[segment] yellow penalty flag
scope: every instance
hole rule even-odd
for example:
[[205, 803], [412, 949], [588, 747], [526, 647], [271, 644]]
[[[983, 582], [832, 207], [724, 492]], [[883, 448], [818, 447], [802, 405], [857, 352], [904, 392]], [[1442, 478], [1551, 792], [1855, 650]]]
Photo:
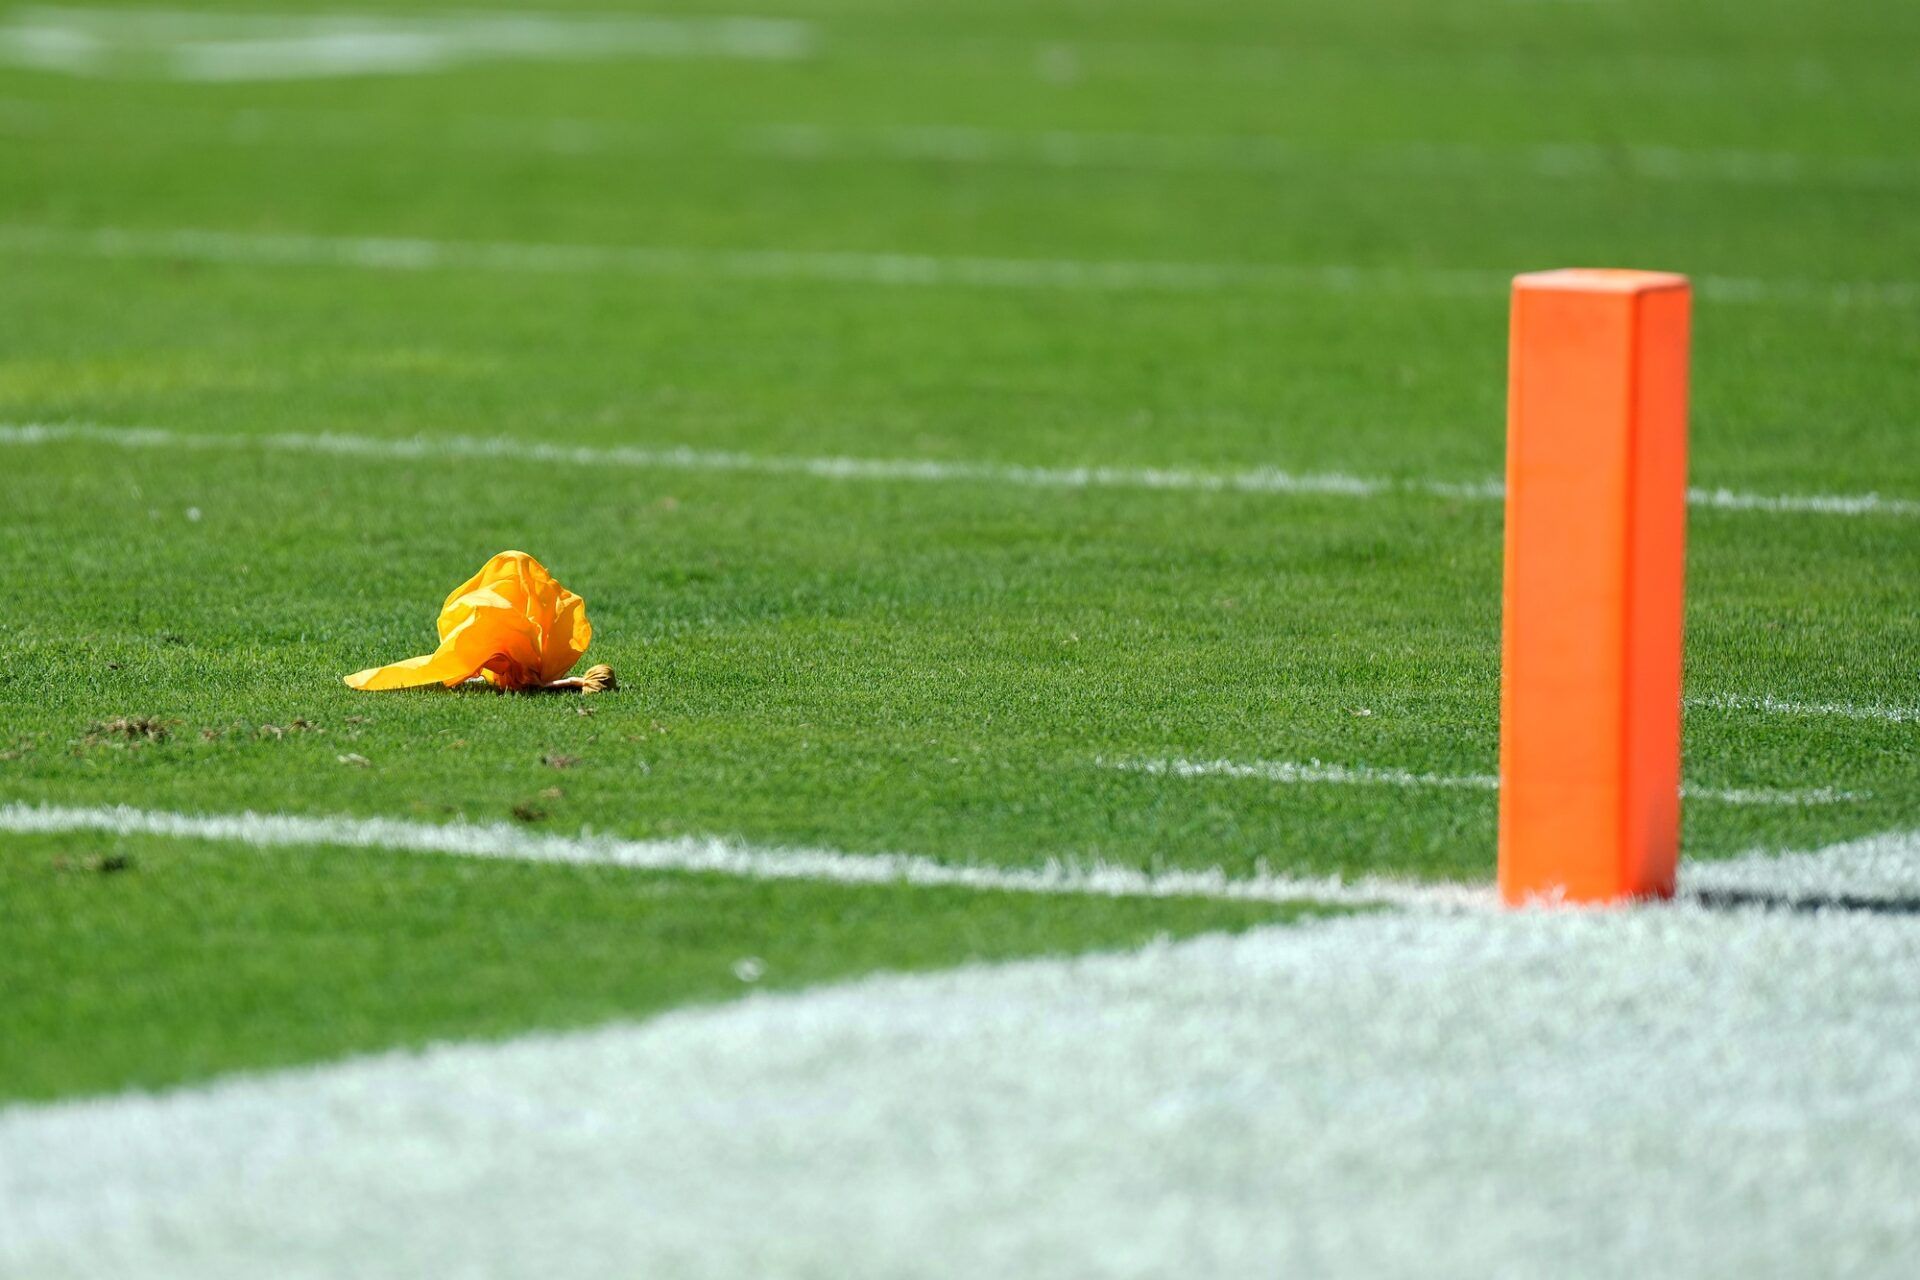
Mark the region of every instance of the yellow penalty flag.
[[437, 620], [440, 643], [433, 653], [346, 675], [343, 681], [352, 688], [371, 691], [407, 688], [438, 683], [453, 687], [477, 675], [498, 688], [512, 690], [547, 687], [566, 675], [587, 649], [593, 635], [582, 598], [560, 585], [538, 561], [522, 551], [505, 551], [493, 556], [475, 575], [448, 595]]

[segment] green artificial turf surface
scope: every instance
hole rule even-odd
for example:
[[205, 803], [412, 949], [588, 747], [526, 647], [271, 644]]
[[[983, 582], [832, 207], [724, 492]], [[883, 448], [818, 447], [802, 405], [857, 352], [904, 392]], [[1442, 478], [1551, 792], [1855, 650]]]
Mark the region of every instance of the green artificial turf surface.
[[[1703, 277], [1695, 325], [1694, 478], [1705, 487], [1920, 498], [1920, 80], [1910, 4], [755, 5], [813, 23], [818, 54], [793, 62], [508, 59], [439, 73], [232, 84], [85, 78], [0, 66], [0, 424], [75, 421], [255, 436], [503, 436], [559, 444], [1087, 467], [1277, 468], [1478, 483], [1500, 473], [1505, 359], [1503, 275], [1576, 262], [1681, 269]], [[1136, 758], [1318, 761], [1444, 774], [1494, 771], [1501, 509], [1494, 501], [1026, 488], [486, 461], [320, 457], [234, 447], [0, 446], [0, 801], [522, 822], [551, 832], [717, 833], [776, 843], [1027, 867], [1050, 857], [1140, 865], [1484, 880], [1492, 873], [1490, 794], [1139, 776], [1102, 766]], [[86, 842], [1, 840], [9, 931], [0, 1018], [32, 1029], [0, 1092], [40, 1094], [160, 1081], [438, 1036], [503, 1033], [709, 998], [770, 903], [806, 940], [792, 983], [868, 970], [1118, 943], [1158, 930], [1239, 927], [1260, 913], [1205, 903], [1070, 906], [885, 891], [753, 887], [553, 869], [452, 868], [372, 855], [232, 854], [137, 841], [139, 873], [80, 890], [45, 861]], [[1920, 704], [1920, 519], [1695, 510], [1686, 683], [1694, 695], [1908, 707]], [[891, 285], [673, 272], [355, 268], [90, 252], [82, 232], [116, 229], [1344, 269], [1169, 290]], [[1697, 708], [1687, 718], [1686, 775], [1700, 787], [1837, 788], [1859, 798], [1824, 806], [1688, 805], [1695, 856], [1810, 845], [1910, 824], [1920, 813], [1913, 721]], [[352, 694], [339, 674], [429, 648], [443, 594], [495, 551], [519, 547], [581, 593], [625, 689], [598, 700]], [[349, 984], [309, 1032], [249, 1005], [362, 945], [369, 911], [404, 926], [413, 888], [472, 930], [423, 924], [392, 988]], [[93, 932], [136, 933], [154, 988], [64, 1018], [56, 983]], [[546, 952], [507, 983], [488, 922], [593, 935]], [[264, 953], [208, 987], [191, 953], [210, 930]], [[493, 1001], [408, 977], [487, 952]], [[204, 918], [166, 908], [197, 876], [233, 900]], [[621, 980], [569, 977], [567, 945], [600, 949]], [[708, 910], [730, 923], [682, 957], [673, 931]], [[152, 717], [165, 734], [133, 741], [99, 726]]]

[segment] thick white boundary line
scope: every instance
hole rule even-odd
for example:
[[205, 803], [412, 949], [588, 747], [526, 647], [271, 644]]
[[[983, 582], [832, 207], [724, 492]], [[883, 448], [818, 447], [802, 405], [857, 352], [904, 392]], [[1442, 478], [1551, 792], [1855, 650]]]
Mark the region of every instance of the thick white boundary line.
[[1727, 860], [1686, 862], [1678, 892], [1682, 899], [1707, 900], [1733, 898], [1762, 902], [1844, 906], [1870, 903], [1907, 904], [1920, 916], [1920, 829], [1886, 832], [1808, 851], [1755, 851]]
[[[163, 1090], [0, 1107], [0, 1271], [11, 1276], [282, 1277], [643, 1275], [652, 1280], [741, 1275], [1087, 1280], [1087, 1276], [1906, 1275], [1919, 1248], [1920, 1060], [1919, 935], [1909, 914], [1920, 890], [1920, 842], [1909, 832], [1811, 854], [1824, 904], [1861, 864], [1890, 897], [1886, 911], [1708, 909], [1698, 904], [1577, 913], [1367, 914], [1089, 955], [866, 978], [576, 1031], [401, 1049]], [[1768, 865], [1741, 891], [1774, 902]]]
[[[1117, 771], [1184, 779], [1199, 778], [1251, 779], [1286, 785], [1320, 784], [1393, 787], [1411, 789], [1459, 789], [1497, 791], [1500, 784], [1496, 775], [1446, 775], [1414, 773], [1403, 769], [1337, 765], [1320, 762], [1201, 760], [1181, 758], [1100, 761], [1103, 766]], [[1709, 788], [1683, 784], [1681, 794], [1688, 799], [1740, 806], [1809, 806], [1848, 803], [1870, 798], [1867, 793], [1842, 791], [1831, 787], [1800, 789], [1749, 788]]]
[[[672, 447], [586, 446], [463, 436], [391, 438], [328, 433], [213, 434], [70, 422], [62, 423], [0, 423], [0, 445], [29, 446], [79, 441], [127, 448], [250, 449], [355, 457], [502, 460], [599, 467], [748, 473], [842, 481], [969, 483], [1048, 489], [1116, 489], [1318, 495], [1368, 498], [1403, 492], [1451, 500], [1500, 501], [1505, 493], [1501, 481], [1461, 482], [1407, 480], [1257, 468], [1228, 472], [1100, 466], [1040, 467], [970, 461], [778, 456]], [[1781, 514], [1920, 516], [1920, 502], [1876, 495], [1762, 495], [1693, 490], [1689, 501], [1700, 507]]]
[[[1488, 298], [1504, 296], [1510, 273], [1464, 268], [1016, 258], [838, 251], [746, 250], [232, 232], [206, 229], [62, 228], [13, 224], [0, 227], [0, 249], [117, 258], [169, 258], [233, 264], [310, 265], [405, 271], [454, 269], [530, 273], [594, 274], [823, 282], [896, 286], [1029, 289], [1077, 292], [1214, 292], [1241, 289], [1311, 289], [1340, 294], [1410, 293], [1419, 296]], [[1920, 280], [1830, 282], [1696, 275], [1703, 296], [1721, 303], [1777, 303], [1900, 309], [1920, 306]]]
[[1491, 888], [1391, 880], [1229, 875], [1218, 869], [1149, 872], [1105, 863], [1049, 862], [1039, 868], [1019, 869], [950, 864], [917, 855], [849, 853], [823, 849], [763, 847], [716, 837], [634, 840], [583, 832], [576, 836], [540, 834], [501, 824], [430, 824], [398, 819], [260, 814], [195, 815], [112, 806], [81, 808], [15, 803], [0, 805], [0, 831], [24, 834], [84, 831], [235, 842], [254, 847], [331, 846], [532, 862], [617, 866], [645, 870], [713, 874], [752, 879], [1124, 898], [1200, 898], [1236, 901], [1402, 906], [1429, 909], [1477, 909], [1494, 905]]
[[675, 1280], [724, 1276], [1064, 1280], [1094, 1277], [1761, 1276], [1905, 1277], [1920, 1242], [1920, 1141], [1916, 930], [1900, 916], [1679, 908], [1644, 911], [1452, 917], [1373, 915], [1150, 945], [1135, 951], [866, 979], [576, 1031], [381, 1053], [179, 1088], [0, 1108], [0, 1271], [19, 1277], [544, 1277], [626, 1275]]

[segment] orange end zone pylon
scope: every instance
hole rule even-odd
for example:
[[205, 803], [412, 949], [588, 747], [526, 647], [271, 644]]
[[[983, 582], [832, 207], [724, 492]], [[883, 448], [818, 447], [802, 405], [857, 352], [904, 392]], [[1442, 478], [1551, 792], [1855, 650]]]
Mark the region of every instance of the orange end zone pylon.
[[1499, 884], [1505, 901], [1605, 902], [1673, 894], [1678, 852], [1682, 622], [1690, 289], [1684, 276], [1637, 271], [1565, 270], [1518, 276], [1512, 292], [1503, 618], [1499, 843]]

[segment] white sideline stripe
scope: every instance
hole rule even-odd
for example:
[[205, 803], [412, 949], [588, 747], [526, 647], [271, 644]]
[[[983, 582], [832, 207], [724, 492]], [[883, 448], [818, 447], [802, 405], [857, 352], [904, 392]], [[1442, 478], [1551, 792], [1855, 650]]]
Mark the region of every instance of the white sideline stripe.
[[[0, 225], [0, 248], [115, 258], [181, 258], [220, 263], [330, 266], [405, 271], [448, 269], [583, 274], [614, 272], [653, 277], [714, 277], [926, 287], [940, 286], [1106, 292], [1121, 291], [1211, 292], [1240, 289], [1313, 289], [1340, 294], [1410, 293], [1420, 296], [1486, 298], [1504, 296], [1511, 273], [1465, 268], [1014, 258], [844, 251], [708, 250], [691, 248], [236, 232], [202, 229], [66, 228]], [[1920, 305], [1920, 280], [1821, 282], [1699, 275], [1693, 283], [1709, 300], [1728, 303], [1780, 303], [1901, 309]]]
[[[1099, 466], [1043, 467], [970, 461], [779, 456], [675, 447], [583, 446], [468, 436], [369, 437], [335, 433], [243, 435], [175, 432], [167, 429], [68, 423], [0, 423], [0, 445], [30, 446], [68, 442], [96, 443], [128, 448], [251, 449], [357, 457], [510, 460], [550, 464], [794, 476], [835, 481], [974, 483], [1044, 489], [1110, 489], [1322, 495], [1368, 498], [1398, 493], [1425, 495], [1449, 500], [1500, 501], [1505, 495], [1501, 481], [1459, 482], [1362, 477], [1341, 473], [1301, 473], [1266, 467], [1229, 472]], [[1689, 497], [1694, 506], [1785, 514], [1920, 516], [1920, 501], [1861, 495], [1759, 495], [1693, 490]]]
[[1718, 694], [1689, 697], [1686, 701], [1689, 707], [1725, 711], [1747, 711], [1804, 717], [1831, 717], [1861, 720], [1876, 720], [1902, 724], [1920, 722], [1920, 708], [1894, 705], [1832, 702], [1806, 702], [1761, 695]]
[[1191, 898], [1282, 903], [1317, 902], [1338, 905], [1393, 905], [1433, 909], [1476, 909], [1493, 905], [1491, 890], [1477, 886], [1417, 883], [1377, 878], [1230, 876], [1220, 869], [1149, 872], [1115, 864], [1052, 861], [1031, 870], [952, 864], [917, 855], [849, 853], [824, 849], [765, 847], [717, 837], [634, 840], [586, 832], [573, 836], [534, 833], [502, 824], [429, 824], [400, 819], [243, 813], [198, 815], [115, 806], [67, 807], [14, 802], [0, 806], [0, 830], [21, 834], [83, 831], [234, 842], [256, 847], [320, 845], [531, 862], [617, 866], [645, 870], [715, 874], [747, 879], [1125, 898]]
[[577, 1032], [386, 1053], [173, 1090], [0, 1109], [0, 1273], [178, 1278], [637, 1275], [673, 1280], [749, 1275], [1083, 1280], [1087, 1277], [1814, 1275], [1905, 1276], [1919, 1247], [1920, 1061], [1920, 927], [1899, 914], [1704, 909], [1681, 904], [1620, 912], [1358, 916], [1084, 957], [885, 977]]
[[[1117, 771], [1183, 779], [1202, 778], [1254, 779], [1285, 785], [1318, 784], [1397, 787], [1411, 789], [1460, 789], [1498, 791], [1499, 777], [1487, 774], [1447, 775], [1413, 772], [1401, 769], [1329, 764], [1315, 760], [1302, 762], [1260, 760], [1248, 761], [1159, 758], [1097, 762], [1104, 767]], [[1869, 793], [1843, 791], [1830, 787], [1798, 789], [1752, 788], [1711, 788], [1684, 783], [1680, 793], [1687, 799], [1741, 806], [1813, 806], [1854, 802], [1869, 798]]]
[[810, 56], [815, 43], [812, 25], [800, 21], [737, 17], [599, 17], [510, 12], [404, 16], [380, 14], [248, 14], [33, 7], [12, 11], [0, 25], [0, 63], [90, 77], [153, 75], [188, 82], [232, 82], [431, 72], [480, 61], [610, 59], [624, 57], [789, 60]]

